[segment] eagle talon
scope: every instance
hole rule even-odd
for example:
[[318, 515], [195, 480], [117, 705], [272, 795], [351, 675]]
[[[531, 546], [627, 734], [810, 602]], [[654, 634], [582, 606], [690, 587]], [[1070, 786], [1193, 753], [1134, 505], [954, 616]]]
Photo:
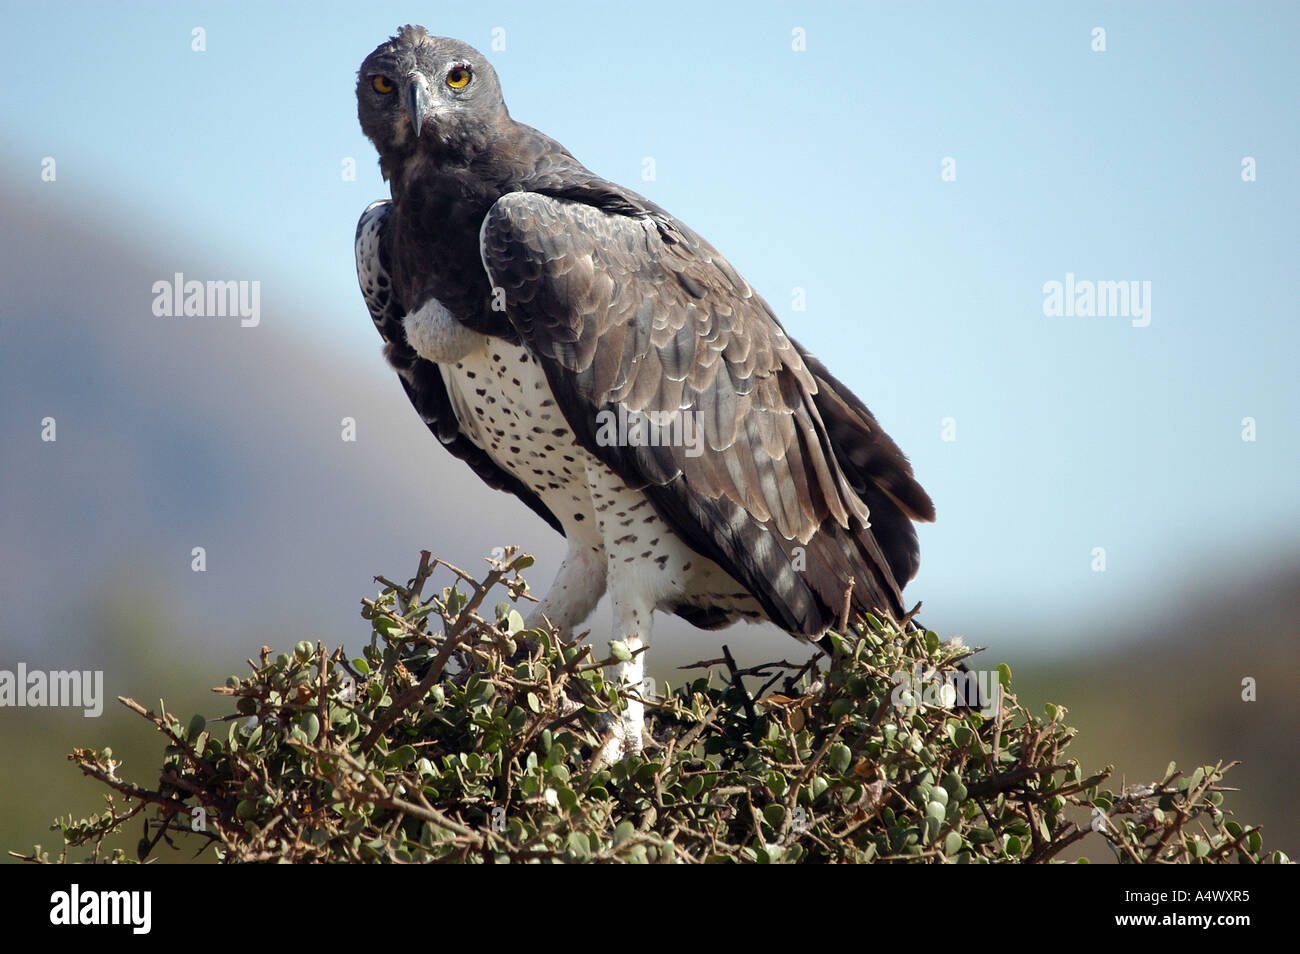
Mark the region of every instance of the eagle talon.
[[594, 766], [592, 771], [599, 771], [635, 755], [641, 755], [646, 747], [643, 735], [644, 727], [639, 721], [607, 716], [602, 719], [602, 743], [593, 757]]

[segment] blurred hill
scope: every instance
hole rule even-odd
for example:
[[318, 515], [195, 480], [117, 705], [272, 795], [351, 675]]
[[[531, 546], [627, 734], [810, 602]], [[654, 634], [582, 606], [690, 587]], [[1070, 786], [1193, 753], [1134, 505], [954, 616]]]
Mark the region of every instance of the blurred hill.
[[[1242, 790], [1229, 796], [1228, 805], [1242, 818], [1263, 826], [1265, 844], [1300, 857], [1300, 819], [1295, 810], [1294, 788], [1300, 775], [1300, 699], [1294, 691], [1300, 680], [1300, 559], [1258, 579], [1224, 587], [1221, 573], [1209, 565], [1184, 605], [1172, 609], [1163, 625], [1153, 628], [1112, 620], [1105, 624], [1117, 644], [1096, 655], [1088, 650], [1094, 627], [1080, 627], [1067, 646], [1068, 658], [1024, 663], [1014, 666], [1020, 701], [1038, 712], [1047, 701], [1064, 704], [1080, 734], [1071, 751], [1090, 770], [1114, 763], [1117, 776], [1137, 785], [1159, 779], [1170, 760], [1189, 773], [1200, 764], [1240, 759], [1228, 782]], [[1257, 702], [1243, 702], [1243, 679], [1255, 679]], [[1097, 845], [1084, 840], [1081, 852], [1098, 861]]]
[[[0, 646], [6, 652], [95, 652], [84, 628], [87, 590], [130, 583], [156, 596], [164, 591], [186, 608], [189, 630], [179, 651], [239, 643], [237, 630], [253, 619], [278, 621], [341, 641], [371, 574], [406, 565], [419, 547], [445, 548], [450, 558], [477, 559], [479, 541], [521, 534], [559, 550], [521, 506], [516, 513], [437, 446], [383, 366], [378, 347], [346, 365], [285, 319], [293, 292], [263, 283], [261, 326], [241, 329], [238, 319], [153, 317], [151, 285], [180, 271], [196, 279], [254, 279], [192, 249], [146, 255], [116, 237], [35, 198], [0, 194], [0, 213], [7, 224], [0, 237], [0, 466], [5, 492], [0, 500]], [[207, 572], [192, 573], [190, 552], [195, 545], [207, 548]], [[57, 443], [40, 441], [40, 420], [57, 419]], [[355, 444], [341, 440], [343, 417], [357, 420]], [[367, 319], [359, 299], [337, 304]]]
[[[358, 599], [374, 591], [373, 573], [407, 573], [423, 546], [475, 567], [492, 546], [525, 538], [539, 555], [541, 586], [563, 542], [539, 520], [485, 487], [433, 440], [385, 369], [377, 346], [346, 364], [287, 320], [294, 292], [264, 281], [261, 326], [241, 329], [237, 319], [163, 319], [151, 314], [152, 284], [179, 271], [198, 279], [257, 279], [196, 248], [145, 250], [127, 221], [112, 229], [69, 211], [36, 191], [0, 195], [0, 464], [0, 667], [104, 669], [105, 716], [97, 721], [59, 710], [0, 709], [0, 764], [25, 766], [0, 782], [0, 850], [43, 840], [53, 810], [96, 810], [99, 800], [63, 758], [73, 745], [114, 743], [138, 772], [157, 764], [157, 753], [132, 751], [115, 696], [123, 694], [201, 712], [212, 704], [206, 692], [275, 635], [357, 644]], [[41, 419], [56, 418], [57, 442], [41, 442]], [[206, 548], [207, 572], [191, 571], [191, 549]], [[341, 440], [343, 417], [356, 419], [356, 443]], [[359, 298], [338, 304], [368, 322]], [[340, 242], [350, 242], [352, 225], [340, 224]]]

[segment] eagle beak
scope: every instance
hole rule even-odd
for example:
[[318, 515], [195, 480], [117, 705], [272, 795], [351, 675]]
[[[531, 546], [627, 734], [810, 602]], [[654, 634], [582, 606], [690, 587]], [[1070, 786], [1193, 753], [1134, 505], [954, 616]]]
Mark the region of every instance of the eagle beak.
[[424, 119], [431, 106], [431, 98], [428, 83], [423, 74], [413, 70], [407, 77], [406, 94], [406, 106], [417, 140], [420, 135]]

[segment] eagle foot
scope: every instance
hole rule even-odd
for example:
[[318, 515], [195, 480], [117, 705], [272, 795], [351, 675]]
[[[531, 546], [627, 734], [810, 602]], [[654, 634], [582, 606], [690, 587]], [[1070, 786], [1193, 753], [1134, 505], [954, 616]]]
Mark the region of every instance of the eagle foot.
[[599, 771], [634, 755], [640, 755], [644, 749], [645, 744], [643, 736], [644, 727], [641, 720], [630, 718], [626, 715], [619, 717], [607, 714], [601, 718], [598, 727], [602, 732], [603, 743], [595, 754], [593, 771]]
[[[639, 718], [631, 713], [625, 712], [621, 714], [609, 713], [601, 714], [595, 727], [600, 734], [601, 741], [593, 757], [594, 763], [593, 772], [606, 768], [633, 755], [640, 755], [646, 746], [643, 716]], [[564, 691], [560, 705], [560, 714], [565, 717], [582, 707], [582, 703]]]

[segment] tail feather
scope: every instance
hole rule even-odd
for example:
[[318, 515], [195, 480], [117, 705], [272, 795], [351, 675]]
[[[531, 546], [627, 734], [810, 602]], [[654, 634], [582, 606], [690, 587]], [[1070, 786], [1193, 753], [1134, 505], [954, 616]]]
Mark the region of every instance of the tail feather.
[[868, 507], [872, 534], [900, 590], [915, 576], [919, 566], [919, 546], [913, 521], [930, 522], [935, 519], [934, 504], [915, 478], [910, 462], [861, 401], [814, 357], [801, 349], [804, 359], [819, 387], [813, 401], [824, 423], [839, 466], [852, 488]]

